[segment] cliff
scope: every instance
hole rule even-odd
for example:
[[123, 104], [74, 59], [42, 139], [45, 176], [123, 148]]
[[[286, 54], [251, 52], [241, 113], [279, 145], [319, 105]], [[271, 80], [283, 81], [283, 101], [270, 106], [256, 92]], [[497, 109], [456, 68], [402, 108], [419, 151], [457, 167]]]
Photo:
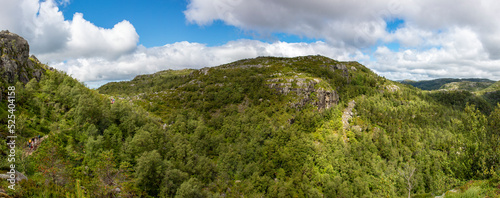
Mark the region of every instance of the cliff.
[[29, 56], [29, 46], [27, 41], [23, 38], [18, 35], [5, 30], [0, 32], [0, 86], [1, 84], [0, 101], [2, 98], [3, 92], [4, 94], [6, 89], [8, 85], [13, 85], [18, 81], [24, 84], [28, 83], [33, 77], [39, 80], [46, 69], [50, 69], [48, 67], [42, 64], [38, 60], [35, 56]]

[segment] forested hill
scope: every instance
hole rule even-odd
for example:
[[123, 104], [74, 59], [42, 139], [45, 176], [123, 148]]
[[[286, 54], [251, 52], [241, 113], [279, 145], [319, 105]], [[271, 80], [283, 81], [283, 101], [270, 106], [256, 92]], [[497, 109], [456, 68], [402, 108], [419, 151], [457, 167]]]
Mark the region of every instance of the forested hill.
[[[415, 174], [410, 178], [411, 193], [423, 196], [441, 195], [445, 191], [473, 179], [497, 178], [485, 181], [481, 191], [467, 191], [478, 196], [494, 192], [489, 186], [498, 181], [498, 175], [490, 170], [498, 170], [498, 134], [499, 110], [479, 96], [460, 91], [438, 92], [425, 92], [378, 76], [357, 62], [340, 62], [321, 56], [307, 56], [290, 58], [262, 57], [238, 61], [217, 67], [194, 70], [164, 71], [149, 75], [143, 75], [127, 82], [108, 83], [97, 90], [101, 93], [113, 95], [118, 101], [129, 101], [160, 117], [166, 132], [182, 138], [197, 155], [206, 156], [213, 165], [213, 178], [200, 181], [201, 186], [208, 187], [206, 192], [236, 196], [242, 195], [280, 197], [295, 196], [316, 197], [394, 197], [406, 195], [408, 183], [404, 180], [410, 170], [415, 170]], [[177, 169], [187, 172], [191, 169], [178, 165]], [[170, 195], [174, 195], [179, 190], [172, 190]], [[205, 177], [194, 173], [195, 178]]]
[[500, 81], [497, 82], [486, 79], [471, 78], [469, 79], [458, 79], [445, 78], [441, 79], [421, 81], [412, 81], [406, 80], [401, 82], [404, 84], [408, 84], [424, 90], [430, 90], [428, 94], [436, 96], [439, 102], [440, 101], [444, 100], [444, 103], [456, 106], [462, 106], [467, 103], [472, 103], [477, 105], [482, 112], [487, 113], [491, 111], [500, 101]]
[[[430, 93], [380, 77], [358, 62], [339, 62], [319, 55], [291, 58], [262, 57], [242, 60], [215, 67], [197, 70], [163, 71], [155, 74], [139, 76], [128, 82], [110, 83], [96, 90], [91, 90], [67, 75], [56, 70], [44, 69], [39, 79], [33, 77], [27, 83], [17, 80], [5, 84], [16, 86], [16, 128], [19, 135], [18, 156], [22, 154], [27, 138], [40, 134], [46, 138], [32, 155], [19, 157], [15, 168], [29, 178], [20, 182], [17, 191], [9, 190], [7, 181], [0, 181], [0, 188], [13, 197], [355, 197], [407, 197], [409, 192], [414, 197], [434, 197], [458, 186], [458, 193], [479, 197], [498, 197], [499, 165], [500, 107], [492, 107], [474, 95], [463, 95], [450, 92]], [[2, 138], [7, 132], [6, 120], [8, 100], [3, 99], [0, 105]], [[9, 149], [3, 143], [0, 148], [1, 159], [8, 155]], [[10, 170], [7, 160], [1, 160], [0, 167], [3, 172]]]
[[400, 82], [404, 84], [408, 84], [423, 90], [427, 90], [450, 89], [461, 89], [471, 91], [477, 91], [485, 88], [496, 82], [488, 79], [474, 78], [463, 79], [449, 78], [442, 78], [440, 79], [428, 80], [417, 81], [405, 80]]

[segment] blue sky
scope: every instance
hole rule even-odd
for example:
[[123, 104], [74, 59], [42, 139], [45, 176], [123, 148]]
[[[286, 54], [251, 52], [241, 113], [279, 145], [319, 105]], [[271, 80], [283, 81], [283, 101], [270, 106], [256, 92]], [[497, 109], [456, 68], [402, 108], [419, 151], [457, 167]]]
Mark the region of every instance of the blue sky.
[[500, 81], [500, 21], [493, 19], [500, 18], [500, 2], [493, 0], [483, 0], [479, 2], [450, 0], [434, 1], [397, 1], [391, 0], [369, 1], [318, 0], [302, 1], [278, 0], [149, 0], [145, 1], [133, 0], [2, 0], [0, 8], [0, 28], [19, 34], [28, 40], [32, 54], [51, 66], [64, 71], [94, 88], [111, 81], [129, 80], [140, 74], [147, 74], [168, 69], [198, 68], [215, 66], [245, 58], [253, 58], [257, 56], [272, 56], [289, 57], [320, 54], [341, 61], [358, 61], [381, 75], [393, 80], [411, 79], [418, 80], [449, 77], [456, 78], [487, 78]]

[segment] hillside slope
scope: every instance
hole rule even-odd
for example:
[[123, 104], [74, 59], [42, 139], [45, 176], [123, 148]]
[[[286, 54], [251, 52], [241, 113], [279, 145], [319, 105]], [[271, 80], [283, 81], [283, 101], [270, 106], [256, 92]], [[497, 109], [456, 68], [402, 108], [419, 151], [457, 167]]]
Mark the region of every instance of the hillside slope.
[[[184, 137], [192, 152], [208, 158], [212, 168], [208, 178], [195, 172], [183, 164], [174, 165], [175, 168], [198, 179], [208, 192], [233, 197], [242, 195], [280, 197], [294, 196], [303, 197], [393, 197], [408, 194], [403, 178], [405, 171], [413, 168], [417, 170], [411, 181], [414, 186], [410, 192], [424, 195], [439, 194], [467, 180], [475, 178], [491, 178], [493, 174], [482, 171], [489, 168], [498, 169], [498, 146], [488, 147], [497, 143], [490, 138], [496, 129], [492, 126], [498, 121], [498, 108], [488, 118], [465, 101], [470, 101], [474, 104], [483, 105], [472, 96], [443, 93], [434, 95], [379, 77], [365, 67], [355, 62], [340, 62], [321, 56], [307, 56], [291, 58], [262, 57], [238, 61], [217, 67], [198, 70], [165, 71], [145, 76], [140, 76], [129, 82], [110, 83], [98, 89], [99, 93], [112, 94], [119, 100], [132, 102], [161, 117], [165, 131], [177, 137]], [[168, 187], [168, 196], [173, 196], [181, 190]], [[167, 154], [165, 158], [175, 164], [178, 158]], [[465, 102], [455, 103], [448, 95]], [[485, 143], [474, 147], [478, 140]]]
[[500, 89], [500, 81], [498, 81], [492, 84], [488, 87], [482, 90], [482, 92], [492, 92], [499, 91]]
[[117, 95], [122, 98], [135, 99], [139, 101], [148, 101], [150, 105], [143, 105], [143, 107], [153, 112], [160, 111], [156, 114], [164, 117], [177, 114], [169, 111], [175, 111], [178, 105], [195, 109], [205, 113], [216, 110], [227, 105], [234, 104], [248, 103], [259, 104], [267, 101], [278, 107], [286, 107], [285, 103], [292, 104], [288, 107], [301, 107], [311, 103], [319, 109], [329, 108], [337, 104], [341, 95], [347, 98], [352, 96], [376, 91], [384, 88], [382, 84], [385, 80], [377, 76], [365, 67], [355, 62], [339, 62], [320, 56], [306, 56], [308, 57], [286, 58], [262, 57], [254, 59], [243, 60], [213, 68], [206, 68], [199, 70], [163, 71], [155, 74], [139, 76], [129, 82], [116, 82], [107, 84], [97, 89], [100, 93]]
[[440, 87], [440, 89], [445, 90], [461, 90], [473, 92], [479, 91], [484, 89], [487, 88], [493, 84], [495, 83], [493, 82], [476, 82], [466, 81], [462, 81], [460, 82], [453, 82], [445, 84], [444, 85]]
[[456, 79], [446, 78], [444, 79], [439, 79], [423, 81], [404, 81], [401, 83], [411, 85], [421, 89], [430, 91], [428, 94], [437, 100], [446, 105], [452, 106], [456, 108], [459, 107], [464, 107], [466, 103], [473, 104], [485, 114], [489, 114], [500, 101], [500, 89], [499, 82], [492, 81], [487, 79]]
[[[15, 148], [4, 143], [0, 145], [0, 175], [10, 177], [7, 172], [15, 171], [18, 179], [22, 178], [21, 182], [15, 183], [0, 179], [0, 195], [15, 197], [81, 197], [82, 193], [89, 197], [108, 197], [112, 196], [135, 197], [144, 193], [134, 185], [133, 166], [126, 160], [118, 159], [124, 145], [125, 139], [134, 137], [137, 131], [145, 131], [157, 135], [161, 128], [157, 119], [150, 116], [142, 109], [126, 103], [117, 102], [112, 107], [107, 97], [87, 88], [81, 83], [64, 73], [42, 64], [33, 56], [29, 57], [29, 44], [21, 37], [3, 30], [0, 34], [1, 61], [0, 62], [2, 98], [0, 102], [0, 136], [6, 143], [15, 140]], [[33, 150], [27, 147], [28, 139], [41, 137]], [[7, 138], [14, 134], [16, 138]], [[85, 188], [83, 193], [79, 185]], [[7, 160], [15, 157], [15, 161]], [[136, 160], [132, 157], [127, 160]]]
[[488, 101], [493, 104], [497, 104], [500, 103], [500, 81], [498, 81], [488, 87], [477, 92], [478, 95], [480, 95]]

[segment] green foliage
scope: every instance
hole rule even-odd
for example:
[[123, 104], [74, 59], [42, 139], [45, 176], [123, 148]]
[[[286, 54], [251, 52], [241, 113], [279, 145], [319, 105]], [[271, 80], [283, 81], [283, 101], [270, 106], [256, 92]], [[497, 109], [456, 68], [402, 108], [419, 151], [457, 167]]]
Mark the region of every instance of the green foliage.
[[495, 82], [487, 79], [469, 78], [471, 79], [458, 79], [446, 78], [442, 78], [440, 79], [431, 80], [415, 81], [402, 81], [402, 83], [407, 84], [409, 84], [415, 87], [419, 88], [423, 90], [437, 90], [441, 88], [447, 88], [452, 87], [452, 85], [444, 86], [447, 84], [457, 82], [464, 82], [477, 83], [475, 84], [482, 86], [480, 87], [485, 87], [494, 83]]
[[160, 190], [160, 186], [162, 178], [163, 170], [163, 163], [160, 154], [155, 150], [154, 150], [150, 152], [144, 152], [137, 161], [137, 164], [135, 169], [136, 175], [137, 180], [136, 180], [138, 188], [142, 189], [150, 195], [157, 196]]
[[454, 82], [446, 84], [445, 84], [439, 89], [450, 90], [461, 90], [473, 92], [484, 90], [494, 83], [492, 81], [480, 82], [460, 81], [462, 82]]
[[172, 197], [176, 195], [177, 191], [179, 188], [189, 177], [188, 173], [186, 173], [180, 170], [176, 169], [172, 169], [168, 168], [165, 172], [165, 176], [163, 180], [161, 191], [161, 195], [165, 197]]
[[462, 193], [450, 193], [446, 195], [446, 198], [475, 198], [480, 197], [480, 187], [474, 187], [470, 188], [466, 191]]
[[197, 178], [192, 178], [187, 181], [182, 183], [177, 192], [175, 196], [177, 198], [191, 197], [192, 198], [199, 198], [208, 197], [202, 191], [201, 184], [195, 179]]
[[456, 146], [458, 147], [455, 152], [450, 156], [457, 158], [458, 164], [454, 167], [458, 170], [454, 172], [463, 179], [481, 178], [482, 179], [491, 177], [490, 168], [498, 167], [498, 154], [496, 146], [498, 141], [495, 137], [499, 137], [494, 134], [494, 128], [488, 129], [488, 122], [487, 117], [482, 114], [476, 109], [474, 105], [468, 105], [465, 110], [465, 114], [461, 121], [456, 122], [458, 136], [464, 137], [461, 141], [457, 141]]
[[174, 88], [189, 81], [185, 77], [195, 70], [189, 69], [182, 70], [168, 70], [159, 72], [152, 75], [142, 75], [135, 77], [132, 81], [126, 82], [116, 82], [108, 83], [98, 89], [112, 95], [118, 95], [127, 96], [145, 92], [145, 91], [152, 92]]
[[[339, 62], [318, 55], [293, 58], [262, 57], [238, 61], [218, 67], [199, 70], [166, 71], [137, 77], [129, 82], [110, 83], [94, 91], [86, 88], [80, 83], [65, 74], [55, 71], [47, 71], [39, 82], [31, 80], [24, 88], [19, 88], [19, 126], [24, 135], [22, 140], [40, 134], [49, 136], [34, 154], [24, 160], [24, 168], [30, 180], [23, 184], [18, 196], [47, 197], [75, 196], [81, 193], [75, 186], [78, 182], [87, 197], [206, 197], [210, 196], [247, 197], [399, 197], [408, 195], [408, 179], [414, 185], [410, 190], [411, 195], [441, 194], [468, 180], [483, 179], [498, 183], [499, 143], [500, 106], [493, 108], [488, 101], [467, 91], [445, 92], [426, 92], [382, 78], [357, 62]], [[320, 109], [312, 102], [320, 100], [317, 88], [338, 94], [338, 104], [328, 109]], [[288, 94], [271, 87], [272, 79], [280, 83], [290, 83]], [[416, 168], [410, 179], [400, 172], [409, 168]], [[301, 79], [305, 85], [299, 86], [296, 79]], [[5, 147], [0, 147], [3, 156], [7, 151]], [[353, 104], [352, 112], [347, 112], [348, 106]], [[0, 114], [5, 114], [3, 101]], [[115, 104], [111, 104], [110, 98], [116, 98]]]
[[475, 197], [473, 198], [480, 197], [498, 197], [498, 185], [493, 185], [489, 182], [486, 180], [475, 180], [465, 183], [465, 184], [458, 187], [445, 193], [445, 198], [452, 197], [458, 197], [462, 198]]
[[500, 90], [500, 81], [498, 81], [492, 84], [488, 87], [480, 91], [480, 92], [484, 93], [489, 92], [495, 92]]
[[74, 195], [69, 192], [66, 192], [66, 198], [85, 198], [86, 196], [84, 194], [82, 189], [80, 185], [80, 180], [76, 180], [75, 189], [76, 193]]
[[484, 98], [467, 91], [434, 91], [429, 93], [429, 95], [439, 102], [443, 104], [457, 109], [464, 110], [467, 104], [472, 104], [478, 107], [481, 112], [485, 114], [489, 114], [492, 109], [492, 105], [486, 100]]

